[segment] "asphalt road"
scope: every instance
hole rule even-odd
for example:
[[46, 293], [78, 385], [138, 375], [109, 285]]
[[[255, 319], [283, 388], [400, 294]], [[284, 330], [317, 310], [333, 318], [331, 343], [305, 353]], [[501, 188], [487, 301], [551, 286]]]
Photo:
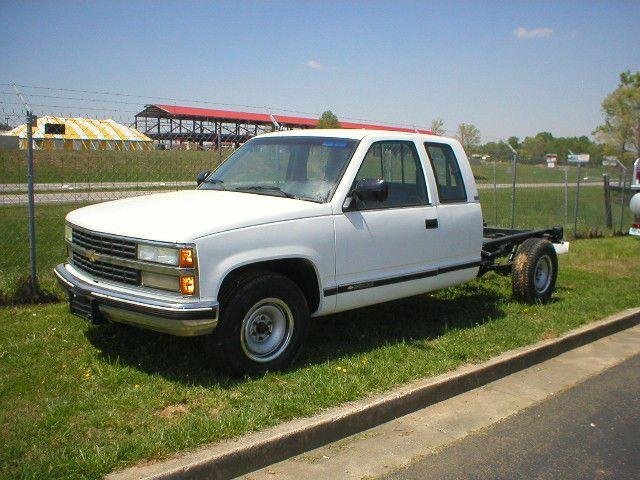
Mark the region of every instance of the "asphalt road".
[[[78, 202], [91, 202], [111, 200], [154, 193], [160, 193], [171, 190], [144, 190], [144, 188], [157, 187], [178, 188], [195, 187], [195, 182], [189, 182], [97, 182], [95, 183], [54, 184], [38, 184], [34, 186], [36, 204], [48, 204]], [[27, 190], [27, 184], [0, 184], [0, 205], [24, 205], [28, 203]], [[518, 183], [515, 188], [564, 188], [564, 183]], [[580, 185], [586, 187], [597, 187], [602, 186], [602, 182], [585, 182]], [[479, 190], [493, 189], [493, 184], [476, 184]], [[513, 188], [511, 184], [500, 183], [495, 186], [499, 189]]]
[[383, 477], [388, 480], [428, 479], [640, 479], [640, 354], [612, 368], [480, 432], [473, 434], [435, 454], [427, 456], [405, 468]]

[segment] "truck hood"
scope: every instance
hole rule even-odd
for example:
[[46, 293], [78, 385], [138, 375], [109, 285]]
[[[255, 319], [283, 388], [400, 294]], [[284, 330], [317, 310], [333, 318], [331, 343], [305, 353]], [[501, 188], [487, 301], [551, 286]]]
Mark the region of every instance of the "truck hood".
[[190, 242], [199, 237], [224, 231], [263, 224], [332, 214], [330, 204], [323, 204], [275, 196], [216, 190], [188, 190], [133, 197], [84, 207], [70, 212], [66, 218], [69, 223], [94, 231], [142, 239], [177, 243]]

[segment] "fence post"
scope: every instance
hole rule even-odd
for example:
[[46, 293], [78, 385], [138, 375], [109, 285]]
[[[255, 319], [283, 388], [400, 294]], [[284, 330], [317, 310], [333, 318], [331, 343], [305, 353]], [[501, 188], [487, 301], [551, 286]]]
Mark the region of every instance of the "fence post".
[[218, 155], [218, 164], [222, 163], [221, 162], [222, 152], [222, 124], [220, 123], [219, 122], [218, 127], [217, 143]]
[[578, 162], [577, 167], [577, 174], [576, 197], [575, 201], [574, 222], [574, 238], [577, 238], [577, 225], [579, 209], [580, 186], [581, 176], [581, 162]]
[[511, 229], [513, 229], [515, 224], [515, 214], [516, 192], [516, 176], [517, 160], [517, 156], [515, 151], [512, 156], [513, 157], [512, 166], [512, 181], [511, 204]]
[[565, 165], [564, 174], [564, 225], [567, 225], [568, 221], [568, 171], [569, 167]]
[[626, 173], [627, 173], [625, 168], [621, 174], [621, 186], [620, 184], [621, 192], [621, 203], [620, 226], [620, 234], [623, 235], [623, 227], [624, 215], [626, 191], [626, 181], [627, 177]]
[[495, 217], [494, 226], [498, 227], [498, 209], [497, 190], [496, 167], [496, 159], [494, 155], [493, 164], [493, 183], [494, 215]]
[[611, 202], [611, 198], [610, 181], [609, 176], [606, 172], [604, 175], [603, 173], [604, 191], [604, 196], [605, 212], [606, 224], [607, 228], [612, 228], [612, 217]]
[[32, 125], [36, 117], [29, 111], [26, 112], [26, 122], [28, 178], [28, 217], [29, 237], [30, 259], [30, 286], [32, 295], [36, 295], [38, 291], [36, 265], [36, 245], [35, 222], [34, 180], [33, 149]]

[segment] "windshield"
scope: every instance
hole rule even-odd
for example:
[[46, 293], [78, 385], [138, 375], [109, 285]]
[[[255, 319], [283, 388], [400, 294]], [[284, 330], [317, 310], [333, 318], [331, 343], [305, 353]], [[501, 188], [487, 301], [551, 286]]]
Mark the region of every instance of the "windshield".
[[289, 197], [318, 202], [325, 202], [330, 199], [340, 179], [358, 144], [357, 140], [341, 138], [317, 137], [258, 137], [247, 142], [224, 162], [200, 185], [199, 189], [220, 189]]

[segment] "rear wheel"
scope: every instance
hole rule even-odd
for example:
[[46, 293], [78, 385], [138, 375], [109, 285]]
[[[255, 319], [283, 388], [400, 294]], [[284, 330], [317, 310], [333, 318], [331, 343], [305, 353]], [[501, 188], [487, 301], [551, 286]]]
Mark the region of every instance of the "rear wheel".
[[551, 242], [545, 239], [537, 238], [531, 238], [526, 240], [519, 246], [512, 263], [512, 289], [514, 297], [519, 300], [530, 303], [545, 303], [549, 301], [555, 289], [558, 267], [557, 255]]
[[268, 272], [256, 272], [230, 283], [228, 290], [220, 295], [220, 317], [218, 325], [212, 336], [214, 353], [219, 364], [233, 375], [260, 374], [270, 370], [280, 370], [289, 367], [299, 352], [308, 331], [309, 323], [309, 313], [305, 297], [296, 284], [286, 277], [279, 274]]

